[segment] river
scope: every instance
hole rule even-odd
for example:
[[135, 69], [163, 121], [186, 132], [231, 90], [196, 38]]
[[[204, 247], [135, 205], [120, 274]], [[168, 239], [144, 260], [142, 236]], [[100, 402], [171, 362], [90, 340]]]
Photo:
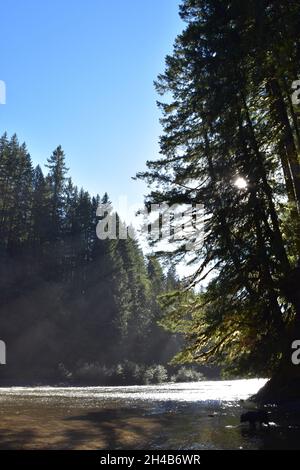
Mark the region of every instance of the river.
[[246, 424], [240, 424], [240, 413], [255, 406], [246, 400], [252, 395], [266, 382], [262, 379], [228, 381], [209, 381], [181, 384], [169, 384], [153, 386], [99, 387], [9, 387], [0, 389], [0, 449], [7, 449], [185, 449], [257, 449], [300, 448], [300, 430], [295, 416], [279, 415], [275, 408], [270, 407], [269, 412], [271, 425], [252, 429]]

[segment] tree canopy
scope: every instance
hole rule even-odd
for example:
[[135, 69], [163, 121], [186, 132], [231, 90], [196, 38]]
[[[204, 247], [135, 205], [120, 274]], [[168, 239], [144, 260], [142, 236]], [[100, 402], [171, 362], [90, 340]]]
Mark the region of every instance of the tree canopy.
[[[108, 383], [110, 370], [121, 371], [116, 367], [125, 361], [143, 366], [166, 365], [180, 344], [156, 324], [161, 318], [161, 311], [156, 298], [157, 294], [167, 290], [167, 280], [158, 261], [153, 256], [149, 260], [144, 256], [136, 238], [100, 240], [95, 233], [98, 220], [96, 213], [100, 202], [111, 204], [108, 195], [91, 197], [88, 192], [75, 186], [68, 174], [63, 150], [60, 146], [56, 148], [47, 163], [48, 173], [44, 174], [40, 166], [33, 168], [31, 158], [24, 144], [20, 145], [16, 136], [9, 138], [5, 133], [0, 140], [0, 332], [7, 345], [9, 359], [5, 368], [1, 368], [1, 378], [16, 383], [43, 382], [50, 383], [82, 375], [78, 378], [91, 377], [97, 384], [101, 378], [101, 373], [105, 372], [102, 382]], [[132, 366], [127, 381], [138, 380]], [[126, 379], [125, 372], [119, 372], [119, 382]]]
[[[299, 117], [291, 99], [293, 83], [299, 75], [300, 51], [299, 27], [300, 7], [299, 1], [253, 0], [244, 3], [237, 0], [184, 0], [180, 7], [180, 14], [187, 27], [176, 39], [172, 55], [167, 56], [165, 72], [158, 76], [156, 87], [165, 100], [159, 103], [162, 114], [163, 133], [160, 140], [161, 159], [148, 162], [148, 170], [137, 176], [159, 186], [148, 195], [147, 203], [190, 204], [203, 206], [203, 232], [188, 260], [194, 265], [194, 273], [186, 279], [185, 287], [175, 294], [164, 296], [162, 301], [166, 312], [165, 326], [186, 336], [188, 345], [176, 358], [182, 362], [215, 362], [236, 373], [271, 374], [278, 366], [294, 333], [300, 313], [299, 283], [300, 233], [300, 129]], [[175, 263], [187, 258], [184, 239], [169, 255]], [[193, 287], [201, 285], [206, 284], [201, 292]]]

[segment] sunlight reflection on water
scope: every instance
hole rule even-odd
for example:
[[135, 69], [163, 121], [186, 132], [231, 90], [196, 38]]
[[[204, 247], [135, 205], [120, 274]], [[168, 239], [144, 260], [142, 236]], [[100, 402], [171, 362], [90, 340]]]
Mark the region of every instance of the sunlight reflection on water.
[[248, 398], [259, 390], [265, 383], [267, 379], [247, 379], [249, 380], [213, 381], [209, 381], [186, 383], [143, 386], [103, 387], [10, 387], [0, 389], [0, 399], [19, 396], [40, 398], [53, 397], [97, 399], [113, 399], [129, 401], [135, 400], [150, 401], [202, 402], [205, 401], [233, 402], [239, 400]]
[[252, 428], [246, 423], [240, 423], [240, 415], [246, 410], [254, 409], [256, 404], [247, 400], [253, 395], [266, 383], [266, 379], [248, 379], [250, 380], [212, 381], [144, 386], [104, 387], [14, 387], [0, 388], [0, 448], [24, 446], [28, 448], [47, 446], [53, 448], [128, 449], [128, 438], [130, 442], [130, 448], [171, 449], [298, 449], [300, 440], [300, 417], [283, 413], [272, 407], [268, 407], [270, 426]]

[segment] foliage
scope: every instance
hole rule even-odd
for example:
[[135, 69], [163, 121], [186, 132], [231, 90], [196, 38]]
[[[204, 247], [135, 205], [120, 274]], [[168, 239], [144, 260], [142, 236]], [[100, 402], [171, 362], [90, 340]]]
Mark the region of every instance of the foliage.
[[171, 381], [174, 382], [178, 382], [182, 383], [187, 382], [195, 382], [199, 381], [204, 380], [204, 377], [202, 373], [190, 367], [183, 366], [181, 367], [180, 367], [176, 374], [171, 377]]
[[203, 374], [191, 367], [181, 367], [175, 371], [161, 364], [155, 364], [148, 366], [130, 361], [126, 361], [110, 366], [103, 365], [98, 362], [92, 363], [85, 363], [79, 362], [71, 371], [66, 368], [64, 364], [59, 364], [60, 377], [64, 384], [70, 384], [74, 383], [84, 385], [151, 385], [169, 382], [186, 382], [199, 381], [204, 379]]
[[[157, 294], [165, 291], [167, 287], [163, 271], [155, 257], [148, 261], [144, 256], [136, 239], [99, 240], [96, 235], [97, 216], [96, 211], [100, 201], [110, 204], [108, 195], [92, 197], [85, 190], [77, 188], [67, 174], [64, 152], [60, 146], [55, 150], [47, 163], [48, 173], [44, 175], [40, 166], [33, 168], [31, 158], [24, 144], [20, 145], [15, 135], [10, 140], [5, 133], [0, 140], [0, 332], [9, 349], [9, 362], [1, 372], [3, 379], [14, 381], [56, 381], [64, 372], [58, 365], [63, 363], [66, 371], [78, 369], [72, 376], [92, 380], [96, 375], [101, 383], [105, 379], [110, 380], [110, 373], [102, 364], [111, 369], [121, 362], [126, 376], [140, 375], [138, 371], [127, 371], [123, 361], [136, 361], [146, 365], [156, 361], [166, 363], [179, 346], [157, 324], [161, 311], [156, 299]], [[170, 341], [172, 346], [166, 355], [165, 346]], [[114, 371], [114, 376], [123, 375], [121, 371]]]
[[[184, 333], [187, 346], [175, 359], [181, 363], [217, 363], [236, 373], [268, 375], [274, 371], [285, 355], [300, 315], [300, 297], [299, 292], [300, 272], [300, 166], [299, 162], [300, 136], [299, 120], [291, 100], [292, 84], [299, 73], [300, 42], [298, 30], [299, 1], [251, 0], [247, 2], [210, 0], [183, 0], [179, 12], [187, 27], [176, 39], [172, 55], [167, 56], [165, 72], [159, 76], [156, 85], [158, 92], [168, 101], [158, 103], [162, 113], [163, 134], [160, 143], [162, 158], [148, 163], [148, 171], [137, 175], [157, 188], [149, 194], [146, 203], [190, 204], [203, 206], [202, 238], [195, 236], [193, 253], [186, 254], [186, 239], [175, 243], [173, 251], [164, 253], [175, 263], [183, 260], [194, 268], [194, 273], [185, 280], [182, 288], [161, 298], [166, 315], [163, 322], [168, 331]], [[236, 183], [239, 177], [244, 183], [240, 188]]]

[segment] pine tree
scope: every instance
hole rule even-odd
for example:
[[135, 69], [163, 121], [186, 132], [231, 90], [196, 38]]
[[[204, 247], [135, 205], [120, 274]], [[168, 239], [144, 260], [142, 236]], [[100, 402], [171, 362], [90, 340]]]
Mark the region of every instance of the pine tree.
[[47, 167], [49, 171], [46, 179], [49, 193], [49, 212], [51, 224], [48, 231], [49, 246], [47, 251], [48, 263], [47, 269], [49, 274], [49, 279], [60, 279], [64, 272], [63, 261], [63, 243], [65, 199], [66, 176], [67, 170], [65, 163], [65, 156], [61, 146], [58, 146], [47, 161]]
[[[186, 29], [176, 39], [172, 56], [167, 56], [165, 73], [160, 75], [156, 84], [158, 92], [172, 97], [171, 101], [159, 104], [163, 114], [162, 123], [164, 132], [160, 142], [163, 157], [157, 161], [148, 163], [149, 170], [137, 176], [159, 184], [161, 189], [150, 193], [147, 203], [169, 203], [202, 204], [204, 209], [203, 237], [197, 241], [193, 256], [194, 274], [187, 279], [182, 294], [168, 297], [164, 303], [168, 313], [166, 324], [185, 334], [189, 344], [178, 360], [205, 362], [216, 361], [237, 372], [271, 374], [283, 363], [287, 366], [292, 331], [297, 331], [297, 320], [300, 316], [300, 299], [295, 287], [300, 278], [297, 263], [299, 256], [299, 130], [290, 99], [291, 84], [298, 72], [299, 44], [295, 19], [299, 13], [299, 3], [291, 0], [280, 6], [277, 2], [252, 0], [246, 4], [236, 1], [200, 0], [184, 0], [180, 8], [181, 17], [187, 24]], [[211, 278], [204, 293], [197, 295], [187, 290], [187, 283], [192, 288], [206, 279], [209, 273]], [[171, 255], [174, 262], [186, 258], [184, 241]], [[246, 183], [242, 189], [236, 183], [237, 177]]]
[[145, 351], [144, 343], [149, 333], [149, 327], [151, 322], [150, 301], [150, 285], [147, 274], [144, 257], [136, 239], [129, 237], [125, 240], [118, 240], [117, 246], [117, 250], [122, 259], [125, 270], [128, 278], [128, 290], [131, 296], [130, 315], [128, 319], [128, 334], [127, 339], [129, 354], [132, 359], [140, 358], [141, 361], [144, 361]]
[[50, 205], [52, 225], [52, 234], [53, 240], [59, 239], [62, 229], [62, 221], [65, 201], [64, 196], [66, 181], [66, 174], [68, 171], [65, 164], [65, 156], [61, 146], [58, 146], [51, 156], [47, 161], [46, 167], [49, 169], [47, 180], [50, 190]]
[[[88, 192], [77, 188], [67, 174], [63, 151], [59, 146], [48, 161], [48, 174], [44, 175], [40, 166], [32, 168], [31, 159], [24, 144], [20, 145], [15, 135], [10, 140], [5, 133], [0, 140], [0, 328], [2, 336], [10, 347], [10, 360], [1, 377], [13, 383], [57, 383], [61, 378], [61, 371], [65, 371], [69, 380], [79, 367], [87, 363], [100, 370], [128, 360], [143, 363], [153, 363], [154, 353], [157, 362], [163, 359], [163, 343], [156, 343], [160, 331], [155, 323], [155, 337], [151, 336], [158, 306], [153, 296], [160, 288], [159, 274], [153, 284], [153, 292], [142, 251], [135, 239], [98, 239], [96, 229], [98, 220], [97, 211], [100, 201], [108, 206], [108, 211], [125, 234], [129, 230], [114, 212], [106, 192], [102, 198], [98, 196], [92, 198]], [[170, 337], [164, 332], [165, 340]]]

